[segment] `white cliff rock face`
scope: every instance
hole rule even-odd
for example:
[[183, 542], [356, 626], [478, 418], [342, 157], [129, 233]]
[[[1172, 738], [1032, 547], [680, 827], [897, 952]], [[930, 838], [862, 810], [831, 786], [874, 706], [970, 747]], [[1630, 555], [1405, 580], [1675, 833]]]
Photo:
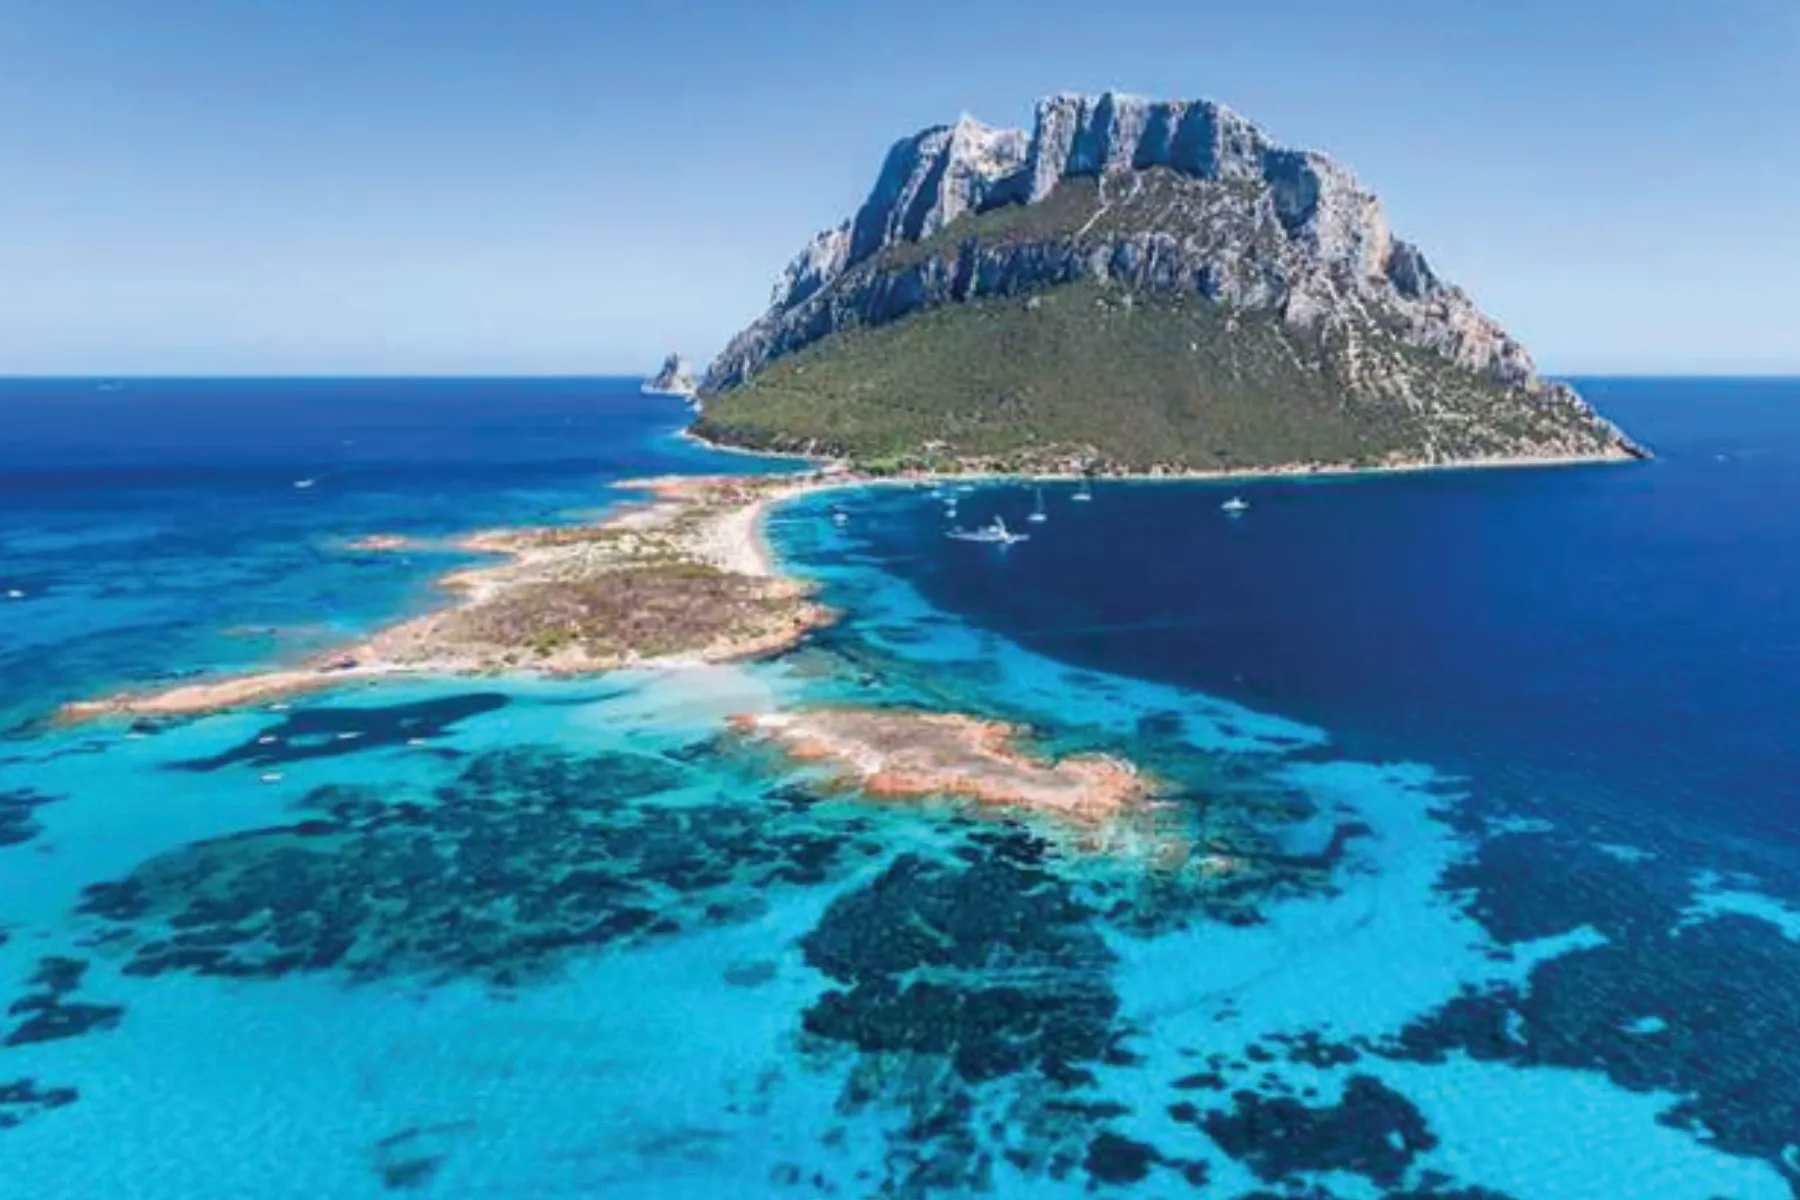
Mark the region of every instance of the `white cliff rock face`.
[[851, 224], [847, 261], [853, 265], [896, 240], [917, 241], [930, 236], [968, 211], [980, 211], [998, 198], [996, 188], [1017, 173], [1026, 158], [1027, 138], [1021, 131], [994, 129], [965, 116], [954, 125], [933, 127], [893, 145], [871, 194]]
[[802, 302], [838, 276], [846, 264], [850, 235], [850, 223], [846, 221], [838, 227], [819, 233], [787, 266], [774, 286], [770, 302], [772, 310], [782, 310]]
[[1112, 174], [1161, 166], [1202, 179], [1254, 178], [1259, 173], [1263, 153], [1276, 148], [1254, 125], [1224, 106], [1208, 101], [1150, 101], [1140, 97], [1108, 93], [1098, 96], [1064, 94], [1046, 98], [1038, 103], [1028, 159], [1026, 199], [1038, 202], [1068, 176]]
[[[777, 280], [769, 312], [734, 340], [711, 366], [703, 387], [718, 391], [742, 382], [768, 361], [849, 326], [880, 324], [935, 305], [1100, 277], [1142, 288], [1196, 292], [1227, 306], [1275, 312], [1297, 329], [1349, 331], [1370, 322], [1455, 365], [1508, 385], [1538, 388], [1530, 355], [1459, 290], [1442, 282], [1416, 247], [1391, 235], [1379, 202], [1342, 166], [1323, 154], [1280, 147], [1246, 118], [1212, 101], [1159, 101], [1110, 93], [1053, 96], [1038, 102], [1032, 132], [994, 128], [966, 118], [895, 143], [865, 203], [851, 220], [816, 237]], [[1098, 181], [1101, 211], [1087, 227], [1055, 231], [1041, 240], [938, 237], [929, 256], [896, 256], [899, 250], [956, 229], [958, 219], [1014, 205], [1041, 205], [1073, 180]], [[1142, 206], [1140, 228], [1124, 220], [1146, 182], [1179, 180], [1182, 224]]]

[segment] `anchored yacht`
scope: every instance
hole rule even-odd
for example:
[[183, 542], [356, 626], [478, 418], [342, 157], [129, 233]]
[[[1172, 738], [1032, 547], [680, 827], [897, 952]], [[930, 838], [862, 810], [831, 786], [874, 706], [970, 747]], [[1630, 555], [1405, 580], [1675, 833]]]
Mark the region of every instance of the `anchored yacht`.
[[947, 532], [945, 536], [957, 540], [1004, 545], [1009, 545], [1028, 540], [1029, 535], [1012, 532], [1006, 526], [1003, 518], [996, 516], [990, 525], [973, 530], [958, 528]]

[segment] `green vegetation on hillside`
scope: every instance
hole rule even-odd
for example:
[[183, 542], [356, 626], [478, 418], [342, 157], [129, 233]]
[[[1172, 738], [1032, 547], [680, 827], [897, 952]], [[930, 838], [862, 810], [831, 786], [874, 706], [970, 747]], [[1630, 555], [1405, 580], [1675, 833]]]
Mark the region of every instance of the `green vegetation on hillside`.
[[1422, 399], [1373, 399], [1342, 376], [1343, 349], [1294, 330], [1269, 313], [1234, 312], [1197, 296], [1145, 293], [1084, 281], [1022, 297], [941, 306], [880, 327], [849, 329], [768, 364], [745, 384], [709, 398], [697, 432], [716, 440], [755, 448], [811, 451], [869, 462], [931, 462], [982, 459], [1004, 465], [1043, 465], [1059, 457], [1092, 457], [1103, 468], [1138, 470], [1246, 468], [1305, 462], [1372, 465], [1400, 458], [1444, 460], [1539, 452], [1560, 438], [1592, 441], [1577, 452], [1601, 450], [1599, 437], [1541, 406], [1520, 390], [1504, 388], [1374, 332], [1360, 340], [1353, 359], [1390, 383], [1381, 393]]

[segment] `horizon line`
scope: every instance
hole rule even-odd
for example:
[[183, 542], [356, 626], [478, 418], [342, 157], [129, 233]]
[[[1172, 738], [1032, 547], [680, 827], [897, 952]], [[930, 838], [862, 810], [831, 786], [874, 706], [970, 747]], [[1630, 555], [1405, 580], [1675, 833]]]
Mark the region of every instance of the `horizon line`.
[[[655, 371], [487, 371], [465, 372], [433, 371], [320, 371], [284, 372], [228, 371], [212, 372], [90, 372], [86, 371], [0, 372], [0, 382], [66, 381], [75, 382], [221, 381], [450, 380], [647, 380]], [[1785, 369], [1717, 370], [1583, 370], [1540, 373], [1540, 379], [1568, 381], [1629, 379], [1648, 380], [1800, 380], [1800, 364]]]

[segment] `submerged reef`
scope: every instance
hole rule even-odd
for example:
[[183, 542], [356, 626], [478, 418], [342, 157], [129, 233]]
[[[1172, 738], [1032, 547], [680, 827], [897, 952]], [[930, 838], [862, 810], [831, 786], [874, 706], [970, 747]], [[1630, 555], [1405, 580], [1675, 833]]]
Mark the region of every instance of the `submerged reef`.
[[475, 755], [454, 778], [428, 795], [384, 795], [370, 788], [326, 786], [306, 795], [303, 819], [185, 846], [142, 865], [125, 878], [87, 887], [81, 908], [109, 945], [130, 947], [125, 973], [142, 976], [177, 970], [219, 976], [276, 977], [295, 971], [335, 970], [360, 980], [415, 974], [434, 979], [470, 977], [508, 986], [553, 968], [564, 955], [672, 935], [692, 926], [737, 920], [763, 911], [770, 887], [822, 882], [874, 848], [852, 842], [864, 826], [852, 817], [832, 821], [677, 793], [693, 781], [681, 765], [658, 756], [614, 752], [574, 755], [542, 747], [520, 747]]
[[[1436, 1063], [1455, 1053], [1508, 1064], [1600, 1071], [1623, 1089], [1679, 1096], [1658, 1119], [1693, 1133], [1722, 1150], [1770, 1161], [1800, 1196], [1800, 1038], [1800, 939], [1768, 921], [1734, 913], [1708, 913], [1695, 902], [1710, 874], [1695, 870], [1696, 848], [1641, 827], [1617, 831], [1591, 821], [1579, 836], [1548, 824], [1515, 832], [1474, 809], [1457, 817], [1468, 832], [1491, 831], [1475, 852], [1441, 881], [1446, 893], [1465, 896], [1468, 909], [1503, 947], [1586, 928], [1593, 942], [1539, 963], [1522, 984], [1471, 988], [1375, 1047], [1384, 1056]], [[1758, 861], [1756, 869], [1769, 875], [1772, 864]]]
[[1234, 1108], [1197, 1113], [1190, 1104], [1176, 1105], [1175, 1118], [1196, 1124], [1226, 1153], [1249, 1164], [1259, 1178], [1268, 1183], [1290, 1179], [1300, 1172], [1344, 1172], [1358, 1174], [1383, 1187], [1398, 1186], [1417, 1155], [1434, 1149], [1438, 1142], [1415, 1107], [1404, 1097], [1365, 1074], [1350, 1077], [1338, 1104], [1313, 1106], [1289, 1097], [1268, 1098], [1248, 1090], [1233, 1094]]
[[946, 866], [905, 854], [867, 886], [838, 898], [803, 943], [807, 962], [843, 986], [825, 993], [805, 1014], [806, 1031], [875, 1053], [897, 1051], [943, 1055], [964, 1081], [977, 1082], [1031, 1068], [1052, 1079], [1072, 1079], [1084, 1064], [1106, 1057], [1118, 1004], [1107, 978], [1112, 958], [1086, 909], [1067, 885], [1045, 870], [991, 854], [969, 865]]
[[177, 769], [208, 772], [244, 764], [264, 770], [297, 762], [356, 753], [384, 747], [419, 744], [453, 731], [461, 722], [498, 711], [510, 702], [502, 693], [475, 692], [412, 703], [381, 706], [315, 706], [288, 713], [235, 746], [210, 756], [170, 764]]
[[1024, 833], [977, 831], [950, 862], [905, 853], [872, 881], [837, 898], [802, 943], [806, 961], [834, 983], [804, 1013], [803, 1028], [821, 1054], [847, 1050], [855, 1055], [838, 1106], [847, 1117], [873, 1109], [895, 1113], [881, 1180], [873, 1182], [882, 1195], [917, 1196], [985, 1189], [999, 1170], [1063, 1179], [1082, 1170], [1096, 1183], [1143, 1178], [1153, 1165], [1203, 1173], [1202, 1165], [1170, 1158], [1104, 1128], [1105, 1122], [1130, 1111], [1100, 1094], [1095, 1067], [1131, 1065], [1137, 1060], [1123, 1044], [1133, 1031], [1119, 1016], [1120, 1002], [1110, 977], [1114, 959], [1102, 936], [1099, 916], [1053, 868], [1045, 844]]
[[372, 1166], [383, 1188], [392, 1191], [409, 1191], [423, 1189], [433, 1180], [452, 1151], [457, 1139], [474, 1128], [475, 1122], [465, 1120], [407, 1128], [379, 1140], [372, 1149]]
[[[1326, 892], [1352, 835], [1297, 849], [1284, 830], [1319, 817], [1315, 808], [1180, 744], [1172, 729], [1151, 749], [1172, 788], [1155, 809], [1158, 834], [1176, 831], [1192, 852], [1176, 859], [1117, 845], [1098, 853], [1060, 838], [1057, 818], [1000, 804], [893, 804], [756, 740], [725, 732], [664, 749], [575, 752], [532, 744], [441, 758], [433, 786], [323, 785], [302, 795], [290, 821], [184, 845], [84, 891], [79, 907], [91, 944], [138, 978], [175, 972], [252, 980], [323, 971], [352, 982], [469, 980], [515, 989], [554, 979], [568, 960], [759, 918], [789, 889], [824, 888], [811, 929], [768, 956], [719, 963], [722, 986], [756, 990], [799, 965], [818, 973], [820, 991], [794, 1009], [792, 1032], [802, 1062], [838, 1077], [840, 1125], [818, 1130], [822, 1161], [849, 1136], [848, 1123], [879, 1128], [881, 1168], [861, 1167], [853, 1186], [917, 1198], [981, 1188], [1003, 1173], [1110, 1188], [1159, 1179], [1187, 1189], [1207, 1179], [1209, 1164], [1183, 1147], [1154, 1145], [1123, 1124], [1133, 1108], [1109, 1094], [1108, 1073], [1138, 1069], [1140, 1029], [1122, 1017], [1111, 941], [1217, 918], [1253, 923], [1272, 897]], [[424, 704], [294, 711], [212, 756], [170, 764], [182, 771], [250, 770], [408, 743], [497, 710], [498, 699], [475, 694]], [[386, 1189], [429, 1189], [456, 1140], [455, 1131], [399, 1132], [374, 1145], [372, 1168]], [[1121, 765], [1131, 740], [1063, 730], [1050, 762], [1082, 755]], [[795, 1180], [813, 1179], [818, 1167], [792, 1165]], [[987, 715], [958, 719], [985, 731]]]
[[42, 825], [36, 820], [35, 810], [59, 799], [31, 788], [0, 790], [0, 849], [23, 844], [32, 840], [42, 832]]
[[82, 1036], [92, 1030], [105, 1030], [116, 1027], [126, 1011], [121, 1005], [76, 1001], [68, 998], [80, 989], [88, 967], [85, 960], [53, 956], [41, 959], [27, 982], [28, 992], [11, 1003], [6, 1010], [7, 1018], [17, 1018], [0, 1045], [9, 1048]]
[[14, 1128], [38, 1113], [68, 1106], [76, 1102], [79, 1097], [77, 1089], [63, 1086], [41, 1086], [33, 1077], [0, 1082], [0, 1131]]

